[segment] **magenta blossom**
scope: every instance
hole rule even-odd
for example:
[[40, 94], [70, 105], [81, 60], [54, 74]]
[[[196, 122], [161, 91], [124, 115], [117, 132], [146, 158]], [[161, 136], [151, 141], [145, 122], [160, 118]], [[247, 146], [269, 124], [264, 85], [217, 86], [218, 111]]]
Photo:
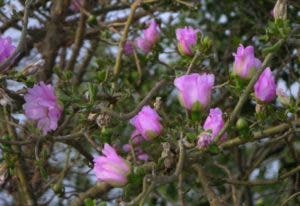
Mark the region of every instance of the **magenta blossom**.
[[180, 76], [174, 80], [174, 84], [179, 91], [179, 98], [181, 103], [186, 109], [191, 110], [196, 110], [203, 109], [207, 107], [211, 100], [211, 95], [215, 77], [213, 74], [207, 74], [205, 73], [201, 75], [195, 73], [193, 74]]
[[124, 46], [124, 54], [127, 56], [131, 56], [132, 55], [134, 51], [134, 47], [133, 42], [129, 41], [127, 41]]
[[[213, 108], [215, 109], [210, 109], [210, 111], [209, 115], [205, 121], [205, 122], [203, 126], [204, 132], [201, 134], [200, 135], [198, 141], [198, 147], [203, 148], [207, 148], [209, 144], [211, 144], [216, 136], [217, 136], [224, 126], [224, 122], [222, 116], [222, 111], [218, 108]], [[223, 142], [226, 138], [226, 135], [223, 135], [221, 139]]]
[[254, 50], [253, 46], [247, 46], [245, 49], [244, 47], [241, 43], [237, 50], [237, 53], [232, 54], [235, 58], [233, 68], [233, 73], [243, 79], [250, 79], [253, 75], [255, 72], [255, 71], [261, 67], [261, 61], [254, 56]]
[[254, 89], [255, 96], [260, 102], [265, 103], [269, 103], [273, 101], [276, 97], [276, 86], [275, 79], [269, 67], [267, 68], [266, 68], [260, 76], [256, 83], [255, 82]]
[[152, 21], [148, 28], [143, 31], [143, 37], [141, 37], [136, 40], [136, 44], [139, 49], [145, 54], [149, 53], [158, 40], [160, 35], [160, 32], [159, 32], [157, 23], [154, 21]]
[[179, 51], [182, 55], [191, 56], [193, 55], [193, 48], [197, 43], [197, 35], [198, 31], [194, 29], [189, 27], [184, 27], [186, 28], [180, 28], [176, 30], [176, 36], [178, 43], [178, 49]]
[[162, 130], [162, 126], [160, 122], [160, 117], [155, 110], [154, 110], [149, 106], [144, 106], [140, 112], [134, 117], [130, 120], [130, 122], [135, 128], [137, 132], [136, 131], [136, 135], [138, 133], [146, 140], [150, 140], [156, 137], [161, 134]]
[[58, 121], [62, 113], [62, 109], [58, 103], [56, 98], [54, 89], [50, 84], [45, 86], [44, 82], [40, 82], [39, 84], [28, 90], [28, 93], [24, 97], [26, 103], [22, 106], [25, 111], [25, 114], [28, 119], [37, 121], [37, 127], [42, 130], [44, 135], [45, 135], [50, 131], [56, 130]]
[[0, 37], [0, 64], [2, 63], [12, 55], [16, 48], [13, 46], [11, 38], [9, 37], [6, 38]]
[[94, 166], [93, 170], [98, 180], [102, 182], [105, 182], [113, 186], [124, 186], [127, 182], [127, 176], [129, 175], [130, 171], [130, 167], [129, 163], [117, 154], [114, 148], [113, 148], [108, 144], [104, 144], [104, 148], [102, 151], [103, 155], [98, 157], [94, 158]]

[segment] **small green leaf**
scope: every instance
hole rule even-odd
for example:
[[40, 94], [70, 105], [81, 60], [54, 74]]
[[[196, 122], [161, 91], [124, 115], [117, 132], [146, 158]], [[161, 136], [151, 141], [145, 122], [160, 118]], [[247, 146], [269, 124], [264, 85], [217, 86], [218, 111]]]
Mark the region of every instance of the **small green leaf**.
[[86, 199], [84, 201], [84, 206], [95, 206], [96, 205], [95, 200], [94, 200], [90, 198]]
[[214, 143], [213, 143], [209, 145], [208, 150], [211, 154], [218, 154], [220, 150], [219, 150], [218, 146]]

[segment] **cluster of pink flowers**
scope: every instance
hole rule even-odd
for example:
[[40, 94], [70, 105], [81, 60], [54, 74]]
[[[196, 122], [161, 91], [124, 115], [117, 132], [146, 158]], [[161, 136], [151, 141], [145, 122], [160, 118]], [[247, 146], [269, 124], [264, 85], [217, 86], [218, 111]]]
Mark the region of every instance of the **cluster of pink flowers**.
[[[180, 76], [174, 80], [174, 84], [179, 92], [178, 97], [179, 95], [179, 100], [182, 106], [191, 111], [203, 111], [209, 106], [211, 99], [212, 91], [214, 84], [215, 76], [212, 74], [202, 74], [202, 75], [194, 73], [194, 74]], [[224, 123], [222, 116], [222, 111], [218, 108], [210, 109], [210, 113], [205, 122], [203, 128], [206, 131], [199, 135], [198, 140], [198, 148], [207, 148], [213, 141], [223, 127]], [[221, 139], [225, 140], [225, 136]]]
[[[53, 87], [40, 82], [39, 84], [28, 90], [28, 94], [24, 97], [26, 102], [23, 106], [26, 115], [29, 119], [37, 121], [37, 127], [45, 134], [56, 129], [62, 112], [62, 109], [58, 103]], [[204, 112], [208, 110], [211, 101], [215, 78], [214, 74], [203, 73], [203, 74], [194, 73], [188, 74], [175, 78], [174, 84], [178, 91], [178, 97], [181, 105], [190, 112]], [[133, 151], [136, 155], [138, 161], [148, 161], [149, 157], [141, 148], [142, 142], [148, 142], [156, 138], [162, 134], [163, 126], [161, 123], [161, 118], [157, 112], [149, 106], [144, 106], [139, 113], [130, 120], [130, 124], [135, 128], [131, 136], [131, 144], [125, 144], [122, 149], [126, 152]], [[118, 155], [114, 148], [106, 143], [102, 152], [104, 154], [94, 158], [94, 171], [99, 181], [105, 182], [113, 186], [123, 186], [128, 182], [127, 178], [130, 173], [131, 167], [129, 163]], [[262, 64], [260, 60], [254, 56], [254, 47], [240, 45], [234, 55], [233, 74], [237, 77], [247, 81], [261, 68]], [[203, 125], [203, 131], [198, 137], [197, 147], [201, 148], [207, 148], [213, 142], [224, 126], [223, 114], [220, 108], [211, 108], [207, 117]], [[258, 103], [271, 103], [276, 97], [276, 84], [275, 79], [269, 66], [263, 72], [257, 81], [254, 86], [254, 91], [255, 97]], [[157, 24], [153, 20], [148, 29], [144, 30], [143, 37], [138, 38], [135, 43], [128, 40], [124, 47], [124, 54], [131, 55], [134, 51], [134, 43], [145, 54], [151, 51], [153, 47], [158, 40], [160, 35]], [[198, 31], [187, 27], [176, 29], [176, 35], [178, 42], [178, 50], [182, 55], [191, 56], [197, 43], [197, 35]], [[13, 52], [14, 48], [11, 44], [10, 39], [4, 39], [0, 38], [0, 45], [4, 45], [2, 51], [0, 51], [0, 62], [9, 56]], [[224, 134], [220, 140], [225, 141], [228, 134]]]
[[[233, 74], [237, 76], [242, 79], [250, 79], [253, 75], [262, 65], [261, 61], [255, 57], [254, 52], [254, 48], [251, 46], [247, 46], [245, 49], [243, 45], [240, 45], [237, 50], [237, 53], [232, 54], [235, 58], [233, 69]], [[276, 99], [276, 84], [275, 79], [270, 68], [268, 66], [263, 72], [254, 86], [254, 93], [257, 100], [261, 103], [269, 103]]]
[[[147, 54], [152, 51], [153, 48], [159, 39], [160, 35], [159, 27], [155, 21], [152, 21], [149, 26], [148, 28], [143, 31], [143, 36], [138, 38], [137, 38], [135, 42], [127, 41], [124, 46], [124, 54], [128, 56], [132, 55], [134, 50], [135, 45], [143, 54]], [[176, 36], [178, 43], [178, 45], [177, 43], [179, 53], [186, 56], [192, 56], [194, 52], [193, 51], [193, 50], [197, 43], [197, 39], [198, 31], [190, 27], [186, 27], [184, 28], [178, 28], [176, 31]]]
[[14, 45], [13, 47], [12, 41], [10, 37], [5, 38], [0, 36], [0, 64], [2, 63], [12, 55], [16, 48], [15, 47]]

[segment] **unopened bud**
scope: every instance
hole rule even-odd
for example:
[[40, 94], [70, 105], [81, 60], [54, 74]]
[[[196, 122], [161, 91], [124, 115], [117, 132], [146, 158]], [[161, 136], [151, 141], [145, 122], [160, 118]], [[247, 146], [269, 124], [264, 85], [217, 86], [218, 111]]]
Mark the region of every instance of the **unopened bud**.
[[277, 0], [277, 1], [273, 10], [274, 18], [275, 20], [279, 19], [283, 19], [283, 20], [287, 19], [287, 0]]
[[44, 65], [45, 61], [41, 59], [41, 60], [38, 61], [34, 63], [29, 65], [23, 70], [22, 74], [25, 76], [33, 75], [34, 74]]
[[8, 96], [4, 90], [0, 88], [0, 105], [5, 106], [9, 104], [13, 104], [12, 103], [13, 100]]
[[239, 118], [237, 122], [236, 123], [236, 127], [238, 130], [242, 130], [247, 128], [248, 126], [248, 122], [243, 118]]

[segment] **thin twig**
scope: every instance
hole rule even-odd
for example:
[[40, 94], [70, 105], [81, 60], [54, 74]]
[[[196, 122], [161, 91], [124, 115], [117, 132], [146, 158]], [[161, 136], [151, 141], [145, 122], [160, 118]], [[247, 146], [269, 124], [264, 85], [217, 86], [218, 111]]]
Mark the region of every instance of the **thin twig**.
[[292, 195], [284, 201], [281, 205], [282, 206], [283, 206], [287, 205], [288, 201], [289, 201], [295, 197], [299, 195], [300, 195], [300, 191], [298, 192], [297, 192]]
[[201, 52], [197, 51], [196, 52], [187, 70], [186, 74], [189, 74], [191, 71], [197, 59], [200, 55], [200, 53]]
[[107, 108], [100, 104], [96, 106], [97, 107], [93, 110], [99, 110], [100, 108], [100, 111], [108, 114], [114, 117], [124, 120], [130, 119], [131, 118], [139, 112], [144, 105], [148, 103], [148, 102], [156, 93], [166, 82], [166, 80], [162, 80], [156, 84], [152, 89], [144, 98], [136, 107], [134, 110], [128, 113], [118, 113]]
[[72, 55], [66, 67], [66, 70], [74, 70], [74, 66], [78, 57], [79, 52], [81, 47], [83, 43], [86, 26], [85, 26], [87, 18], [87, 14], [84, 11], [84, 9], [87, 5], [88, 4], [86, 0], [85, 2], [84, 0], [83, 7], [80, 11], [81, 11], [80, 14], [81, 14], [78, 27], [75, 35], [75, 39], [74, 46], [72, 51]]
[[123, 34], [120, 41], [119, 46], [118, 53], [116, 59], [116, 61], [113, 72], [115, 76], [116, 75], [120, 72], [120, 71], [122, 59], [122, 56], [125, 43], [126, 42], [129, 30], [129, 28], [133, 20], [134, 15], [136, 10], [142, 2], [142, 0], [136, 0], [131, 6], [131, 10], [126, 22]]
[[107, 192], [111, 189], [111, 186], [106, 183], [98, 183], [97, 185], [91, 188], [85, 192], [80, 193], [76, 199], [70, 203], [70, 206], [79, 206], [83, 205], [85, 199], [90, 198], [95, 198]]
[[210, 185], [209, 180], [205, 173], [203, 168], [200, 166], [196, 164], [195, 163], [192, 167], [197, 171], [198, 175], [199, 178], [202, 184], [202, 186], [206, 195], [211, 206], [219, 206], [223, 205], [218, 197], [213, 190]]
[[140, 85], [142, 78], [142, 71], [139, 59], [136, 51], [134, 50], [133, 49], [133, 53], [137, 69], [138, 74], [138, 78], [137, 85]]

